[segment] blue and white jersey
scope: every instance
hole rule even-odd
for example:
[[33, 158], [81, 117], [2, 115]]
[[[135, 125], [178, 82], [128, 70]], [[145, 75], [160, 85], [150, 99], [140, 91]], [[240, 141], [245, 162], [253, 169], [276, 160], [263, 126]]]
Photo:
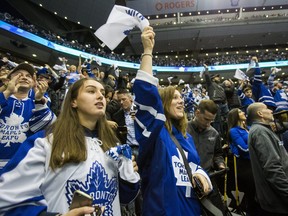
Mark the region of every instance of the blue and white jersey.
[[[143, 210], [142, 214], [146, 216], [165, 215], [178, 216], [195, 215], [200, 215], [201, 210], [199, 201], [194, 193], [182, 159], [181, 155], [164, 124], [166, 119], [164, 114], [162, 102], [157, 87], [158, 79], [140, 70], [139, 69], [133, 87], [135, 95], [135, 103], [138, 107], [136, 117], [135, 130], [136, 138], [139, 144], [139, 151], [138, 162], [139, 172], [142, 179]], [[193, 142], [192, 138], [188, 133], [186, 139], [175, 127], [172, 132], [182, 147], [187, 157], [192, 173], [201, 173], [210, 181], [208, 176], [199, 165], [200, 160]]]
[[71, 72], [67, 74], [66, 79], [68, 83], [68, 86], [72, 85], [74, 83], [80, 79], [80, 73], [79, 75], [78, 71], [74, 72]]
[[268, 85], [270, 90], [273, 94], [274, 96], [274, 100], [277, 107], [275, 111], [276, 112], [282, 111], [284, 110], [288, 110], [288, 97], [284, 90], [280, 89], [277, 90], [273, 92], [274, 84], [275, 74], [271, 73], [268, 79]]
[[44, 128], [54, 120], [55, 116], [53, 113], [46, 105], [36, 104], [36, 105], [31, 97], [28, 97], [21, 100], [12, 95], [7, 99], [5, 98], [3, 93], [0, 92], [0, 170], [4, 166], [15, 153], [21, 144], [30, 136], [36, 132]]
[[254, 71], [254, 80], [252, 88], [252, 92], [254, 97], [255, 97], [255, 101], [264, 103], [266, 106], [275, 107], [276, 109], [276, 105], [273, 97], [269, 89], [268, 89], [263, 85], [261, 71], [258, 64], [258, 62]]
[[[42, 131], [30, 137], [21, 147], [14, 157], [2, 171], [0, 178], [0, 215], [27, 215], [31, 216], [38, 215], [41, 211], [64, 213], [68, 212], [72, 199], [75, 190], [80, 190], [90, 195], [93, 199], [93, 203], [105, 207], [103, 215], [112, 216], [121, 215], [119, 190], [124, 194], [122, 197], [131, 199], [122, 201], [127, 203], [137, 195], [139, 188], [139, 174], [133, 171], [133, 167], [132, 160], [118, 154], [116, 150], [112, 148], [109, 153], [103, 151], [101, 147], [102, 142], [96, 138], [88, 137], [85, 138], [87, 150], [87, 160], [80, 163], [70, 163], [53, 171], [49, 165], [51, 154], [51, 143], [53, 139], [52, 135], [47, 138], [40, 138], [45, 135]], [[129, 188], [121, 183], [119, 184], [120, 179], [128, 182], [134, 186]]]

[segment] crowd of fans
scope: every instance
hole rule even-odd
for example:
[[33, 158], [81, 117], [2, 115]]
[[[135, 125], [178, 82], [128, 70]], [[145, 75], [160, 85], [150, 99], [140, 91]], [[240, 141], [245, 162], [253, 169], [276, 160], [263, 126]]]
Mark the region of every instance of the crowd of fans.
[[[76, 49], [103, 57], [114, 60], [120, 61], [140, 63], [140, 56], [130, 56], [116, 53], [112, 52], [107, 52], [102, 48], [98, 48], [94, 47], [89, 44], [82, 44], [76, 40], [70, 41], [65, 38], [58, 35], [52, 32], [41, 29], [32, 24], [28, 24], [22, 20], [14, 17], [7, 13], [0, 13], [0, 19], [11, 24], [44, 38], [55, 43], [68, 47]], [[176, 57], [170, 55], [166, 56], [159, 55], [153, 59], [153, 65], [162, 66], [174, 66], [179, 67], [184, 66], [188, 67], [201, 66], [205, 63], [213, 66], [218, 65], [232, 64], [247, 63], [252, 56], [248, 54], [221, 54], [218, 56], [211, 56], [199, 57], [195, 58], [182, 56]], [[288, 59], [287, 52], [282, 52], [278, 51], [272, 52], [259, 51], [257, 55], [262, 62], [275, 61], [282, 61]]]
[[[175, 198], [179, 186], [173, 181], [175, 176], [170, 165], [184, 163], [178, 161], [167, 164], [165, 152], [177, 152], [175, 142], [171, 134], [185, 144], [186, 142], [202, 145], [209, 143], [218, 144], [217, 152], [210, 146], [211, 152], [202, 147], [203, 153], [193, 145], [187, 144], [189, 154], [193, 154], [196, 170], [193, 170], [201, 181], [202, 186], [206, 182], [205, 193], [209, 193], [213, 186], [206, 174], [211, 170], [225, 169], [227, 165], [224, 161], [222, 148], [228, 141], [231, 134], [226, 125], [227, 119], [230, 129], [235, 126], [245, 132], [246, 148], [248, 144], [248, 128], [244, 122], [251, 105], [255, 121], [261, 119], [267, 123], [265, 114], [272, 118], [272, 111], [276, 113], [288, 111], [287, 83], [274, 80], [282, 69], [273, 67], [266, 86], [262, 80], [261, 70], [257, 57], [232, 57], [232, 61], [224, 56], [210, 60], [212, 66], [223, 61], [227, 64], [232, 64], [236, 61], [250, 62], [253, 66], [248, 70], [238, 86], [231, 80], [222, 81], [219, 74], [209, 74], [207, 61], [201, 60], [199, 64], [204, 65], [205, 71], [202, 70], [205, 81], [203, 85], [182, 82], [175, 86], [158, 87], [157, 79], [153, 77], [152, 63], [155, 32], [150, 27], [141, 34], [146, 53], [142, 58], [140, 69], [135, 80], [130, 80], [128, 74], [119, 70], [116, 65], [109, 66], [102, 71], [98, 70], [96, 59], [86, 59], [83, 63], [80, 55], [78, 65], [67, 66], [67, 59], [59, 57], [59, 65], [32, 66], [26, 63], [17, 63], [6, 57], [1, 58], [0, 84], [1, 128], [2, 132], [0, 157], [1, 157], [0, 175], [9, 176], [12, 180], [0, 185], [13, 193], [15, 184], [22, 180], [33, 188], [32, 196], [37, 195], [41, 201], [55, 196], [50, 192], [58, 186], [55, 180], [58, 168], [68, 175], [64, 182], [70, 182], [71, 175], [66, 169], [71, 167], [78, 172], [73, 173], [75, 179], [80, 178], [78, 163], [82, 165], [88, 162], [89, 166], [82, 168], [88, 176], [92, 172], [90, 168], [94, 162], [93, 157], [97, 156], [102, 163], [99, 170], [111, 170], [113, 178], [125, 181], [134, 186], [125, 194], [132, 194], [127, 203], [136, 203], [135, 197], [142, 198], [139, 192], [140, 176], [135, 171], [135, 165], [126, 145], [115, 147], [116, 141], [121, 140], [122, 144], [126, 143], [139, 154], [139, 144], [144, 148], [139, 156], [138, 161], [143, 170], [140, 170], [141, 178], [149, 182], [158, 191], [159, 181], [156, 177], [163, 178], [162, 171], [169, 166], [169, 178], [165, 174], [166, 188], [175, 187]], [[29, 144], [27, 149], [19, 147], [27, 138], [54, 122], [57, 115], [59, 119], [47, 130], [54, 134], [53, 149], [48, 138], [34, 143], [33, 137], [28, 139], [34, 145]], [[9, 211], [15, 207], [14, 202], [22, 203], [17, 208], [36, 199], [25, 193], [26, 187], [19, 187], [23, 191], [16, 201], [11, 201], [9, 195], [1, 197]], [[64, 204], [55, 201], [42, 204], [38, 212], [46, 211], [45, 205], [56, 206], [49, 211], [62, 212], [69, 210], [64, 191], [69, 185], [59, 193]], [[120, 216], [120, 198], [115, 201], [106, 198], [103, 211], [113, 211]], [[31, 169], [24, 164], [32, 163], [40, 170], [46, 170], [40, 165], [46, 161], [46, 155], [52, 158], [48, 169], [52, 169], [47, 176]], [[287, 147], [287, 131], [276, 129], [282, 125], [278, 122], [268, 133], [277, 132], [283, 143], [282, 148]], [[180, 188], [182, 197], [179, 202], [191, 203], [187, 196], [187, 180], [178, 178], [184, 181]], [[169, 213], [183, 211], [192, 212], [199, 203], [195, 196], [193, 205], [184, 210], [180, 208], [166, 209]], [[242, 157], [247, 150], [236, 145], [234, 149], [231, 136], [231, 149], [235, 157]], [[229, 120], [229, 114], [236, 109], [240, 124], [234, 125]], [[143, 212], [150, 212], [154, 200], [145, 198]], [[29, 182], [30, 172], [44, 181], [33, 185]], [[282, 59], [282, 52], [277, 58], [272, 54], [261, 56], [261, 62], [265, 59]], [[151, 166], [150, 161], [151, 154], [162, 167], [160, 173], [157, 166]], [[186, 134], [187, 119], [192, 120], [189, 134], [196, 133], [192, 136]], [[24, 169], [23, 179], [19, 179], [13, 172]], [[20, 148], [20, 155], [24, 155], [23, 162], [13, 155]], [[107, 174], [102, 174], [100, 184], [106, 186]], [[159, 200], [172, 201], [164, 193], [159, 195]], [[106, 163], [107, 156], [116, 161], [117, 166]], [[201, 164], [206, 173], [201, 169], [198, 155], [207, 159]], [[265, 211], [276, 211], [287, 213], [285, 209], [269, 209]], [[144, 184], [143, 191], [149, 193], [153, 192]], [[242, 207], [250, 212], [251, 202]], [[179, 64], [168, 58], [169, 66]], [[195, 137], [207, 140], [198, 144]], [[112, 149], [106, 152], [111, 146], [106, 146], [109, 142], [114, 142]], [[151, 176], [149, 172], [142, 171], [151, 169], [156, 176]], [[169, 160], [179, 153], [170, 153]], [[278, 149], [284, 159], [287, 154]], [[124, 159], [119, 163], [122, 154], [129, 159]], [[119, 193], [116, 185], [113, 189], [115, 194]], [[87, 152], [83, 142], [87, 138]], [[30, 147], [36, 153], [30, 156]], [[116, 114], [122, 115], [118, 123]], [[218, 196], [218, 200], [222, 206], [222, 197]], [[209, 136], [200, 133], [209, 131]], [[288, 201], [279, 197], [279, 202]], [[39, 205], [30, 205], [30, 208], [35, 208]], [[72, 118], [73, 126], [67, 119]], [[160, 206], [154, 205], [155, 212]], [[250, 198], [254, 199], [255, 193], [252, 193]], [[279, 146], [277, 137], [274, 142]], [[42, 162], [30, 162], [36, 159]], [[216, 152], [219, 160], [215, 161]], [[241, 189], [245, 191], [245, 183]], [[15, 169], [15, 163], [20, 166]], [[137, 108], [135, 115], [134, 104]], [[197, 214], [201, 211], [199, 206]], [[92, 157], [88, 154], [95, 153]], [[132, 90], [135, 81], [134, 92]], [[61, 140], [67, 136], [67, 140]], [[203, 163], [209, 161], [209, 165]], [[132, 96], [135, 91], [136, 97]]]

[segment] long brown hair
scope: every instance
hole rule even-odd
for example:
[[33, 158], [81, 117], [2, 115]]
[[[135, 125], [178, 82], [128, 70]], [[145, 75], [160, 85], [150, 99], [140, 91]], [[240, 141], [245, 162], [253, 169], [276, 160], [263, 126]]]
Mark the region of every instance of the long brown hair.
[[164, 110], [164, 115], [165, 113], [166, 119], [165, 126], [169, 132], [170, 133], [172, 133], [172, 125], [173, 125], [181, 132], [184, 137], [186, 137], [186, 130], [188, 122], [185, 112], [183, 110], [184, 114], [184, 117], [179, 120], [172, 119], [170, 113], [169, 115], [169, 111], [175, 91], [177, 90], [176, 87], [172, 86], [170, 86], [163, 88], [159, 89], [159, 93], [161, 98]]
[[[69, 90], [64, 101], [63, 109], [61, 113], [55, 122], [51, 126], [48, 130], [46, 134], [52, 133], [53, 135], [52, 148], [51, 153], [50, 166], [53, 170], [61, 167], [68, 163], [78, 163], [87, 160], [87, 150], [85, 140], [85, 135], [83, 126], [80, 124], [79, 119], [77, 112], [77, 109], [72, 107], [72, 103], [77, 97], [80, 89], [84, 84], [88, 80], [96, 80], [92, 78], [85, 78], [79, 80], [72, 85]], [[108, 125], [105, 114], [97, 121], [97, 125], [95, 125], [96, 130], [97, 128], [98, 137], [102, 142], [101, 148], [105, 151], [114, 146], [119, 142], [110, 126]], [[51, 136], [48, 135], [48, 139], [51, 144]]]

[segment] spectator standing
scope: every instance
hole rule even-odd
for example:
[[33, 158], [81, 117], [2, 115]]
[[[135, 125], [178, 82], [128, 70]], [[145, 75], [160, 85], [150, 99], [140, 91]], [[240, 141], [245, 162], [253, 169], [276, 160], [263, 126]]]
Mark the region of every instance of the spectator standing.
[[288, 159], [288, 154], [279, 138], [271, 129], [270, 125], [273, 121], [273, 115], [271, 110], [263, 103], [253, 103], [247, 108], [248, 117], [252, 123], [249, 133], [248, 143], [253, 175], [255, 183], [257, 199], [262, 209], [261, 215], [266, 216], [280, 216], [288, 215]]
[[[201, 100], [196, 110], [194, 119], [188, 122], [187, 132], [192, 136], [196, 148], [200, 158], [201, 166], [207, 173], [211, 173], [216, 170], [216, 171], [221, 170], [226, 168], [223, 156], [223, 152], [221, 143], [221, 139], [217, 130], [210, 125], [214, 120], [218, 110], [218, 106], [211, 100]], [[210, 178], [214, 189], [212, 193], [208, 196], [211, 201], [216, 207], [222, 211], [223, 215], [225, 215], [225, 211], [224, 204], [222, 201], [221, 195], [216, 182], [216, 178]]]
[[276, 105], [273, 97], [270, 90], [263, 84], [261, 70], [259, 66], [258, 58], [254, 56], [254, 57], [251, 58], [251, 61], [254, 61], [256, 65], [255, 69], [254, 70], [254, 78], [252, 88], [252, 92], [256, 102], [261, 102], [265, 104], [269, 109], [274, 110], [276, 109]]
[[141, 35], [144, 52], [141, 63], [140, 68], [137, 73], [133, 87], [135, 94], [135, 103], [139, 108], [136, 114], [136, 124], [135, 129], [136, 138], [139, 143], [139, 155], [137, 160], [142, 181], [141, 187], [143, 198], [143, 215], [147, 216], [164, 215], [175, 215], [179, 216], [190, 215], [200, 215], [201, 211], [199, 200], [195, 194], [185, 168], [183, 160], [180, 153], [173, 140], [172, 135], [179, 142], [187, 156], [187, 160], [191, 168], [193, 174], [201, 182], [205, 194], [209, 193], [212, 187], [211, 183], [208, 176], [200, 166], [200, 160], [194, 145], [192, 137], [186, 132], [187, 122], [184, 111], [184, 103], [180, 93], [173, 85], [163, 89], [157, 89], [158, 83], [158, 79], [153, 77], [152, 68], [152, 54], [155, 34], [152, 27], [146, 27]]
[[208, 66], [204, 64], [205, 70], [204, 74], [207, 87], [208, 93], [209, 98], [215, 102], [218, 106], [219, 107], [215, 120], [212, 125], [215, 129], [219, 132], [220, 136], [224, 136], [225, 132], [223, 123], [225, 120], [229, 111], [227, 100], [224, 88], [221, 85], [220, 75], [218, 74], [214, 74], [210, 75], [208, 70]]
[[230, 110], [234, 108], [239, 108], [240, 106], [240, 102], [239, 98], [237, 94], [237, 90], [234, 83], [231, 79], [227, 80], [224, 80], [222, 84], [223, 87], [226, 95], [228, 107], [229, 109]]
[[11, 160], [4, 169], [1, 176], [0, 187], [1, 192], [0, 199], [0, 215], [27, 215], [31, 216], [42, 215], [49, 215], [78, 216], [92, 213], [94, 209], [90, 206], [68, 210], [71, 204], [74, 191], [79, 190], [91, 196], [93, 204], [104, 208], [103, 215], [121, 215], [120, 208], [120, 203], [128, 203], [139, 193], [139, 174], [135, 172], [137, 168], [136, 163], [132, 161], [131, 150], [128, 145], [116, 146], [117, 139], [107, 122], [105, 116], [106, 102], [104, 96], [104, 87], [94, 79], [84, 78], [74, 83], [69, 90], [65, 99], [63, 109], [65, 110], [47, 132], [45, 138], [41, 138], [44, 134], [37, 134], [27, 140], [19, 150], [16, 157]]
[[55, 116], [51, 110], [49, 109], [43, 96], [48, 87], [47, 82], [43, 81], [38, 82], [35, 94], [35, 100], [28, 95], [30, 91], [36, 83], [35, 70], [30, 64], [25, 63], [21, 63], [10, 72], [8, 76], [9, 81], [6, 89], [2, 92], [0, 92], [0, 138], [0, 169], [2, 169], [7, 162], [11, 159], [18, 149], [21, 144], [30, 136], [36, 132], [43, 129], [52, 122]]
[[272, 68], [272, 71], [268, 79], [268, 83], [269, 89], [273, 96], [274, 96], [274, 100], [276, 105], [276, 109], [275, 112], [283, 111], [284, 110], [288, 110], [288, 97], [287, 95], [282, 88], [283, 86], [281, 81], [274, 81], [276, 74], [276, 73], [281, 70], [277, 68]]
[[246, 87], [244, 87], [245, 85], [245, 81], [241, 80], [240, 83], [240, 85], [237, 91], [237, 93], [240, 99], [241, 103], [241, 108], [246, 114], [247, 110], [247, 107], [251, 104], [255, 102], [255, 100], [253, 98], [252, 90], [250, 86], [247, 85], [247, 81], [246, 83]]
[[246, 117], [244, 112], [238, 108], [233, 108], [235, 109], [230, 110], [228, 114], [227, 120], [228, 126], [228, 142], [231, 150], [233, 154], [236, 158], [237, 168], [237, 177], [239, 185], [239, 190], [244, 191], [245, 197], [244, 201], [245, 203], [245, 210], [248, 215], [254, 216], [258, 216], [257, 209], [257, 204], [255, 200], [255, 185], [252, 172], [249, 153], [248, 142], [248, 129], [249, 129], [246, 125]]

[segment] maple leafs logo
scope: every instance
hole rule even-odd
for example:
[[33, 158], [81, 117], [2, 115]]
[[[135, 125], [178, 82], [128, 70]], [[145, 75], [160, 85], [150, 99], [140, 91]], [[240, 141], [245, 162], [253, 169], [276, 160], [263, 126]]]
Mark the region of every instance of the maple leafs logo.
[[[0, 119], [0, 123], [2, 130], [0, 130], [0, 142], [2, 143], [6, 143], [4, 147], [10, 147], [11, 145], [11, 143], [20, 143], [24, 142], [27, 138], [25, 132], [28, 131], [29, 127], [28, 126], [28, 122], [25, 126], [25, 123], [21, 125], [21, 124], [24, 120], [24, 118], [20, 115], [18, 115], [14, 113], [12, 113], [9, 117], [5, 117], [6, 124], [2, 119]], [[6, 139], [3, 139], [3, 137], [6, 137]]]
[[114, 177], [109, 180], [106, 172], [102, 165], [97, 161], [95, 161], [92, 166], [85, 182], [84, 183], [77, 180], [68, 180], [65, 189], [67, 190], [65, 195], [67, 199], [68, 205], [70, 205], [72, 200], [74, 191], [76, 190], [80, 190], [90, 195], [93, 199], [93, 205], [96, 204], [101, 206], [105, 206], [105, 211], [103, 212], [103, 216], [113, 216], [112, 204], [117, 194], [118, 188], [118, 184], [117, 179], [118, 178]]

